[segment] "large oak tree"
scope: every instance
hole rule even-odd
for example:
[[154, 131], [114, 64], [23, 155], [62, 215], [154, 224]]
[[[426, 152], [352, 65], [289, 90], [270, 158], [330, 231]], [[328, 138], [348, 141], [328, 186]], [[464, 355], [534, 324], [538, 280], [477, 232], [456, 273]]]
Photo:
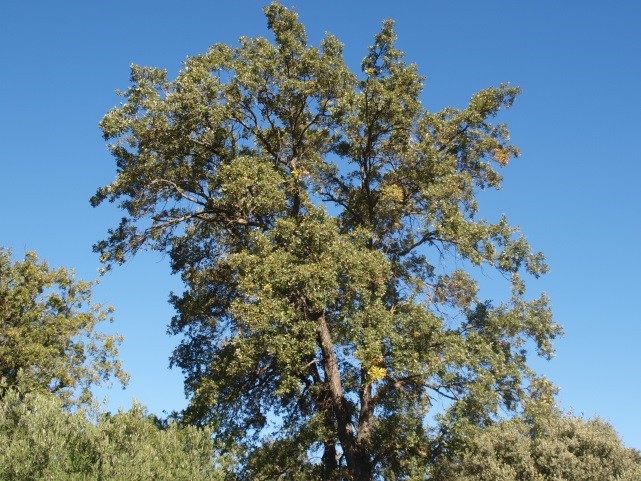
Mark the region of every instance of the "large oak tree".
[[[236, 444], [246, 452], [240, 475], [252, 479], [424, 479], [430, 456], [469, 425], [485, 425], [501, 407], [516, 410], [534, 376], [525, 362], [528, 348], [548, 357], [552, 354], [551, 340], [559, 333], [545, 298], [526, 297], [523, 273], [537, 277], [546, 271], [544, 260], [504, 218], [492, 223], [477, 216], [477, 191], [501, 186], [500, 168], [519, 152], [509, 143], [507, 126], [492, 122], [500, 110], [511, 105], [519, 89], [505, 85], [477, 92], [465, 108], [430, 112], [421, 106], [422, 77], [396, 48], [393, 22], [385, 21], [363, 61], [360, 74], [353, 74], [344, 63], [340, 41], [328, 34], [317, 47], [308, 45], [305, 30], [294, 12], [274, 2], [264, 10], [275, 40], [241, 37], [239, 46], [214, 45], [204, 54], [189, 58], [174, 81], [161, 69], [134, 66], [122, 105], [111, 110], [100, 123], [119, 169], [115, 181], [97, 191], [91, 203], [118, 202], [126, 216], [96, 247], [106, 265], [123, 262], [143, 247], [170, 253], [172, 270], [181, 275], [187, 290], [170, 298], [177, 311], [169, 330], [183, 337], [171, 361], [184, 371], [190, 403], [183, 416], [189, 422], [214, 425], [220, 438]], [[473, 269], [496, 269], [512, 282], [511, 298], [498, 304], [479, 298]], [[439, 430], [438, 443], [428, 443], [430, 426]], [[446, 406], [433, 425], [432, 406]]]

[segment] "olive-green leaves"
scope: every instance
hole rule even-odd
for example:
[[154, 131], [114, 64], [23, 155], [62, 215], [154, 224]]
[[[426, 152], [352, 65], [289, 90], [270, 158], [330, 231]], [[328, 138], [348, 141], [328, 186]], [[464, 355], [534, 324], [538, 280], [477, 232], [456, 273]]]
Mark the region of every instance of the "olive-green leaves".
[[[538, 382], [526, 364], [528, 349], [551, 357], [553, 339], [560, 334], [544, 296], [534, 300], [526, 293], [524, 276], [538, 276], [546, 272], [545, 260], [505, 218], [490, 220], [479, 218], [478, 190], [501, 188], [500, 170], [519, 154], [503, 124], [494, 122], [503, 109], [509, 108], [520, 90], [505, 84], [473, 94], [467, 106], [430, 112], [421, 105], [423, 78], [396, 47], [393, 22], [385, 21], [356, 74], [345, 65], [339, 40], [328, 34], [316, 48], [310, 44], [296, 13], [274, 2], [264, 9], [273, 39], [241, 37], [237, 46], [215, 45], [204, 54], [189, 58], [174, 81], [161, 70], [134, 66], [123, 104], [109, 112], [100, 124], [119, 168], [114, 182], [98, 190], [91, 202], [117, 201], [126, 216], [96, 248], [105, 264], [121, 263], [143, 247], [169, 252], [174, 271], [182, 276], [186, 292], [171, 296], [177, 311], [169, 330], [183, 336], [171, 363], [183, 370], [190, 404], [183, 416], [187, 421], [215, 426], [219, 438], [244, 446], [247, 479], [373, 479], [394, 471], [396, 479], [422, 479], [430, 455], [424, 417], [442, 405], [441, 426], [486, 425], [502, 408], [519, 409], [529, 383]], [[511, 296], [491, 302], [480, 298], [479, 273], [492, 269], [512, 282]], [[277, 474], [268, 461], [288, 457], [294, 455]]]
[[91, 296], [92, 283], [75, 280], [72, 271], [62, 268], [52, 269], [32, 252], [26, 253], [24, 260], [13, 262], [10, 251], [0, 248], [0, 382], [0, 398], [7, 387], [18, 388], [21, 392], [46, 391], [55, 393], [66, 405], [88, 403], [91, 399], [90, 388], [114, 377], [124, 384], [128, 378], [117, 359], [120, 336], [110, 336], [95, 330], [97, 324], [110, 319], [112, 309], [92, 303]]

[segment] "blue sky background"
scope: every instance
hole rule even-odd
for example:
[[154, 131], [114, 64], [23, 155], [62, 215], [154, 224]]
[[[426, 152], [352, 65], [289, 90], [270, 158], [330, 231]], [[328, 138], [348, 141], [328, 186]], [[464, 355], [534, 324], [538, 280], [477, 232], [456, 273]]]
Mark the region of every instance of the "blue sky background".
[[[503, 212], [526, 233], [533, 246], [545, 252], [552, 270], [545, 278], [529, 283], [533, 292], [545, 291], [551, 298], [556, 318], [567, 332], [557, 344], [557, 357], [550, 362], [536, 361], [532, 364], [562, 388], [559, 399], [563, 407], [590, 416], [597, 414], [612, 423], [629, 446], [641, 449], [641, 373], [641, 283], [639, 178], [641, 173], [641, 3], [634, 1], [430, 1], [292, 1], [306, 26], [312, 44], [328, 30], [344, 42], [347, 62], [356, 70], [384, 17], [397, 20], [398, 45], [427, 78], [422, 103], [432, 111], [447, 106], [463, 107], [476, 90], [503, 82], [521, 86], [524, 91], [504, 118], [509, 123], [514, 143], [522, 149], [522, 157], [506, 168], [503, 191], [482, 196], [481, 215], [494, 220]], [[4, 2], [0, 10], [0, 244], [12, 248], [16, 257], [33, 249], [53, 265], [74, 266], [80, 278], [96, 278], [99, 262], [91, 247], [121, 216], [111, 205], [92, 210], [87, 199], [113, 177], [116, 169], [96, 124], [119, 100], [113, 90], [127, 87], [130, 63], [168, 68], [173, 77], [187, 55], [202, 53], [214, 42], [235, 43], [239, 36], [267, 35], [260, 1], [200, 1], [72, 0], [56, 2]], [[171, 276], [166, 257], [146, 253], [102, 278], [95, 299], [116, 308], [116, 323], [105, 328], [125, 334], [120, 356], [132, 377], [128, 390], [109, 390], [109, 407], [128, 406], [133, 396], [155, 413], [184, 408], [181, 372], [167, 370], [168, 358], [177, 340], [164, 334], [173, 310], [165, 303], [170, 290], [181, 290], [179, 280]], [[494, 294], [495, 274], [487, 273], [487, 292]]]

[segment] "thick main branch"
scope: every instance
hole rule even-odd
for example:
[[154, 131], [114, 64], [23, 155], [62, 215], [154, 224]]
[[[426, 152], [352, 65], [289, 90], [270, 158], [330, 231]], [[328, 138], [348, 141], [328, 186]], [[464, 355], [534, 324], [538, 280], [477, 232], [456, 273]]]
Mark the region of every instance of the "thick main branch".
[[[322, 353], [322, 363], [327, 387], [329, 391], [330, 401], [337, 425], [337, 433], [352, 479], [359, 481], [372, 481], [372, 466], [369, 453], [361, 436], [356, 436], [351, 418], [350, 409], [344, 394], [338, 365], [328, 324], [324, 315], [319, 315], [317, 319], [317, 334]], [[369, 427], [369, 416], [361, 417]], [[366, 401], [371, 401], [369, 390], [367, 389]], [[367, 402], [366, 410], [368, 414], [371, 407]], [[369, 429], [365, 429], [368, 431], [363, 433], [366, 439], [369, 434]]]
[[348, 404], [343, 393], [342, 384], [337, 360], [334, 352], [332, 339], [324, 314], [317, 317], [317, 330], [318, 338], [322, 353], [322, 362], [326, 383], [329, 390], [331, 403], [338, 426], [338, 437], [345, 451], [350, 450], [353, 444], [354, 430], [351, 422]]

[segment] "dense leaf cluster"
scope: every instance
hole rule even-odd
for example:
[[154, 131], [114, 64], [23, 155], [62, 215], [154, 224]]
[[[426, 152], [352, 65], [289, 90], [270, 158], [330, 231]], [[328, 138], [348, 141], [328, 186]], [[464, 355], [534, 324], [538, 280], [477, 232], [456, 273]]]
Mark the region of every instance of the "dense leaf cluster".
[[11, 387], [0, 401], [0, 479], [7, 481], [43, 481], [48, 480], [81, 481], [215, 481], [224, 479], [225, 458], [217, 457], [214, 466], [213, 449], [208, 431], [189, 427], [179, 429], [174, 423], [161, 427], [138, 404], [128, 411], [112, 415], [92, 413], [83, 409], [72, 412], [65, 411], [60, 399], [44, 393], [22, 393]]
[[13, 262], [10, 251], [0, 248], [0, 382], [0, 399], [8, 386], [20, 386], [21, 390], [43, 390], [54, 393], [68, 405], [87, 403], [91, 398], [91, 388], [113, 377], [126, 384], [127, 378], [117, 357], [120, 337], [103, 334], [95, 330], [96, 324], [109, 319], [111, 309], [93, 303], [91, 299], [92, 282], [74, 280], [73, 272], [64, 268], [52, 269], [32, 252], [26, 253], [24, 260]]
[[555, 414], [528, 420], [518, 419], [504, 421], [480, 431], [469, 439], [466, 449], [458, 455], [455, 461], [440, 467], [436, 476], [440, 481], [632, 481], [641, 479], [641, 454], [637, 451], [625, 448], [611, 426], [598, 419], [587, 420], [580, 418]]

